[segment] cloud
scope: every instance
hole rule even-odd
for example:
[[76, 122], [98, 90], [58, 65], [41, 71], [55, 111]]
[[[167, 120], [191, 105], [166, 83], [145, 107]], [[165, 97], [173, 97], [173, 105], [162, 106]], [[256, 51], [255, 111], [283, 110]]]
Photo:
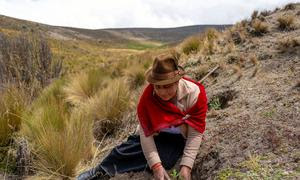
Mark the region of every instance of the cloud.
[[105, 28], [128, 27], [173, 27], [197, 24], [230, 24], [250, 16], [253, 10], [257, 9], [261, 10], [266, 9], [271, 9], [289, 2], [298, 2], [294, 0], [274, 0], [270, 1], [262, 0], [220, 0], [216, 1], [200, 0], [123, 0], [111, 0], [109, 1], [99, 0], [14, 0], [0, 0], [0, 14], [14, 17], [53, 25], [79, 27], [84, 28]]

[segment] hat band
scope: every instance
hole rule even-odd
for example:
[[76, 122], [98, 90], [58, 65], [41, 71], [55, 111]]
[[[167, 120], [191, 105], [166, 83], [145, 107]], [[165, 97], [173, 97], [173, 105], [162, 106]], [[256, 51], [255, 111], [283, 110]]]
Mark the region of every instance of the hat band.
[[172, 72], [166, 73], [156, 73], [152, 71], [151, 74], [153, 79], [161, 80], [165, 80], [170, 79], [176, 76], [181, 74], [179, 70], [177, 70]]

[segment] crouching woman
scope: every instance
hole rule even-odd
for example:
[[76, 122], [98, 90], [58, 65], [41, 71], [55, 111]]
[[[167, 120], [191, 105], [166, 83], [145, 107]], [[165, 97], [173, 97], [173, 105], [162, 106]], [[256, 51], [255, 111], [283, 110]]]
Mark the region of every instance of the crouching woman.
[[154, 59], [153, 66], [146, 73], [146, 78], [149, 83], [140, 98], [137, 109], [139, 124], [139, 134], [130, 136], [127, 141], [116, 147], [110, 153], [99, 165], [92, 169], [81, 174], [77, 179], [102, 179], [113, 176], [117, 173], [136, 172], [146, 170], [153, 172], [153, 176], [157, 180], [171, 179], [166, 171], [172, 168], [180, 158], [180, 168], [179, 175], [185, 180], [191, 180], [191, 171], [202, 140], [202, 135], [205, 129], [205, 121], [207, 109], [207, 100], [204, 86], [188, 78], [184, 77], [185, 72], [182, 67], [178, 65], [178, 60], [170, 55], [160, 55]]

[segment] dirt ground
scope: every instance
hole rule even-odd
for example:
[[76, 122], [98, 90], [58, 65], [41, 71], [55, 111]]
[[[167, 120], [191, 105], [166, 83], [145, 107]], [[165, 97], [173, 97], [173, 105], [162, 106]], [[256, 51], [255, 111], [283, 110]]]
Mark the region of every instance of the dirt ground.
[[[281, 179], [297, 179], [300, 175], [300, 83], [300, 46], [289, 47], [283, 52], [278, 47], [281, 40], [287, 37], [294, 39], [300, 37], [300, 29], [289, 31], [284, 31], [278, 30], [276, 19], [280, 16], [287, 13], [297, 13], [300, 8], [299, 4], [296, 10], [282, 10], [267, 16], [266, 20], [269, 24], [270, 31], [266, 34], [260, 37], [248, 37], [245, 42], [236, 46], [236, 50], [228, 55], [220, 54], [213, 55], [211, 59], [217, 62], [221, 59], [227, 61], [233, 56], [239, 57], [242, 56], [247, 60], [241, 65], [241, 72], [234, 74], [227, 69], [221, 69], [217, 70], [216, 75], [205, 82], [207, 94], [210, 101], [217, 97], [220, 101], [221, 105], [221, 109], [215, 110], [211, 109], [208, 113], [206, 130], [204, 140], [199, 151], [192, 173], [193, 179], [197, 180], [204, 179], [220, 179], [224, 178], [235, 179], [245, 178], [256, 179], [274, 178]], [[112, 179], [152, 179], [147, 173], [139, 173], [137, 174], [121, 175]], [[258, 62], [255, 66], [248, 58], [254, 55], [258, 58]], [[194, 56], [199, 62], [197, 66], [202, 66], [201, 57]]]

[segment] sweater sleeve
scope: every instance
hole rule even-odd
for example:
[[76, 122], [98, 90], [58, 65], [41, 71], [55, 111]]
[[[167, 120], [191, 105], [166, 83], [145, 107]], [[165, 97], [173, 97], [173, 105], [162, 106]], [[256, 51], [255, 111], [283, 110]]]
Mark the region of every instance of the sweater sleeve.
[[202, 134], [193, 128], [188, 125], [187, 134], [187, 138], [186, 143], [180, 165], [184, 165], [189, 167], [192, 169], [194, 162], [195, 159], [197, 155], [200, 145], [202, 141]]
[[161, 162], [156, 146], [154, 140], [153, 135], [146, 137], [140, 125], [139, 130], [139, 132], [141, 144], [144, 155], [150, 168], [155, 164], [159, 162]]

